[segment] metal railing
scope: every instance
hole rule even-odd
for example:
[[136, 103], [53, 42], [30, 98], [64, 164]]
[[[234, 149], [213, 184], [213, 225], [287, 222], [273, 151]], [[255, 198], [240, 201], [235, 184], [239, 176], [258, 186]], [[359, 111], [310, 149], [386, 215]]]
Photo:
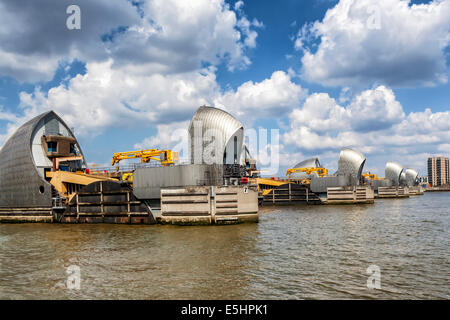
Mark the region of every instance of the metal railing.
[[52, 200], [52, 208], [55, 209], [61, 209], [65, 208], [67, 203], [67, 199], [63, 197], [53, 197]]
[[[125, 172], [130, 172], [135, 170], [138, 168], [157, 167], [161, 167], [161, 164], [159, 162], [155, 162], [151, 161], [153, 162], [143, 163], [132, 163], [124, 164], [117, 166], [110, 166], [104, 167], [90, 166], [88, 170], [92, 173], [102, 173]], [[182, 159], [182, 160], [175, 164], [176, 165], [181, 165], [187, 164], [191, 163], [187, 160]]]

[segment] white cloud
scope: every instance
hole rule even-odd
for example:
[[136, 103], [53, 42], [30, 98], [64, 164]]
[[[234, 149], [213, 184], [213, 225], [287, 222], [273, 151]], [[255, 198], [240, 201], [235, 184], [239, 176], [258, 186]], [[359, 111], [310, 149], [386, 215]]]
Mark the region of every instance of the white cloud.
[[405, 116], [401, 104], [396, 99], [392, 90], [387, 88], [384, 86], [380, 86], [373, 90], [367, 90], [358, 95], [353, 99], [348, 108], [351, 114], [352, 127], [357, 131], [374, 131], [391, 127], [394, 124], [399, 122]]
[[85, 75], [79, 75], [71, 79], [67, 87], [63, 85], [50, 89], [46, 95], [38, 88], [31, 94], [22, 92], [20, 96], [22, 108], [42, 111], [53, 110], [62, 116], [70, 126], [77, 127], [80, 136], [100, 132], [107, 128], [116, 127], [150, 126], [162, 123], [185, 120], [190, 117], [196, 108], [201, 105], [211, 103], [206, 99], [215, 95], [218, 90], [215, 78], [214, 69], [205, 69], [201, 72], [193, 72], [180, 75], [166, 75], [154, 74], [146, 76], [142, 75], [134, 75], [121, 70], [112, 68], [112, 60], [101, 63], [90, 63], [86, 65], [87, 71]]
[[202, 0], [192, 1], [159, 0], [155, 1], [145, 1], [142, 7], [145, 15], [138, 25], [134, 25], [124, 32], [117, 35], [109, 45], [109, 49], [116, 65], [125, 65], [134, 72], [146, 73], [150, 72], [167, 73], [192, 71], [201, 67], [202, 63], [207, 62], [215, 65], [225, 61], [229, 70], [245, 68], [251, 63], [245, 52], [246, 48], [256, 46], [257, 33], [252, 28], [257, 26], [251, 24], [239, 8], [240, 19], [232, 9], [222, 0]]
[[[100, 133], [107, 128], [141, 125], [145, 127], [151, 126], [161, 128], [161, 123], [177, 123], [188, 120], [199, 105], [213, 105], [215, 99], [220, 96], [220, 88], [216, 81], [214, 66], [202, 67], [205, 62], [216, 64], [226, 61], [229, 69], [239, 68], [250, 63], [244, 52], [246, 48], [255, 46], [257, 33], [252, 29], [264, 26], [257, 20], [249, 21], [240, 7], [238, 17], [223, 0], [200, 0], [187, 2], [154, 0], [140, 2], [138, 11], [127, 2], [138, 17], [141, 12], [144, 17], [130, 22], [128, 28], [117, 29], [110, 28], [103, 44], [107, 54], [100, 59], [90, 61], [87, 55], [86, 73], [77, 75], [66, 84], [62, 84], [44, 93], [39, 87], [32, 93], [21, 92], [20, 97], [20, 107], [24, 113], [35, 114], [52, 109], [62, 116], [72, 126], [77, 128], [78, 136]], [[80, 5], [82, 12], [89, 11], [90, 7], [86, 5]], [[24, 122], [27, 117], [22, 117], [17, 122]], [[145, 142], [155, 142], [154, 138]]]
[[327, 132], [331, 130], [339, 130], [343, 129], [348, 125], [347, 120], [349, 117], [349, 111], [338, 105], [334, 99], [330, 98], [327, 93], [315, 93], [307, 98], [301, 109], [295, 109], [290, 116], [292, 124], [300, 127], [307, 125], [311, 129], [317, 132]]
[[100, 0], [96, 1], [82, 0], [76, 1], [81, 9], [82, 21], [81, 30], [68, 30], [66, 26], [66, 20], [68, 16], [65, 9], [73, 2], [66, 0], [57, 1], [49, 0], [32, 1], [28, 0], [0, 1], [0, 20], [2, 24], [0, 31], [0, 76], [10, 76], [20, 81], [33, 82], [51, 80], [61, 60], [72, 61], [75, 57], [81, 60], [106, 59], [106, 54], [100, 36], [119, 26], [135, 24], [139, 22], [140, 18], [136, 10], [129, 1], [115, 1], [113, 6], [109, 0]]
[[439, 151], [444, 153], [448, 155], [449, 153], [450, 155], [450, 144], [441, 144], [438, 148]]
[[134, 146], [135, 149], [146, 149], [150, 148], [169, 149], [179, 153], [179, 163], [185, 163], [189, 162], [188, 139], [189, 134], [188, 131], [189, 121], [181, 121], [165, 124], [160, 124], [156, 126], [157, 130], [157, 134], [154, 136], [148, 137], [137, 143]]
[[351, 98], [351, 94], [352, 92], [350, 87], [343, 87], [341, 90], [339, 98], [339, 102], [341, 103], [345, 103], [346, 102]]
[[244, 2], [241, 0], [240, 0], [236, 2], [234, 6], [234, 9], [237, 11], [242, 9], [244, 5]]
[[[49, 98], [36, 103], [65, 114], [65, 119], [74, 126], [83, 128], [82, 132], [90, 132], [108, 127], [128, 124], [145, 122], [147, 126], [152, 125], [157, 128], [157, 133], [142, 140], [134, 145], [135, 148], [149, 148], [153, 147], [178, 149], [186, 149], [182, 142], [186, 143], [188, 123], [196, 109], [203, 104], [215, 106], [230, 112], [245, 124], [247, 129], [259, 118], [277, 118], [297, 107], [307, 91], [291, 81], [290, 76], [282, 71], [276, 71], [268, 78], [259, 83], [247, 82], [236, 89], [222, 93], [216, 83], [213, 70], [203, 75], [193, 74], [189, 81], [184, 80], [174, 84], [175, 76], [157, 77], [143, 77], [137, 78], [110, 68], [110, 64], [88, 65], [88, 74], [72, 79], [68, 88], [61, 86], [49, 92]], [[97, 112], [88, 119], [79, 117], [93, 108], [91, 107], [82, 108], [77, 111], [67, 111], [67, 103], [77, 106], [94, 106]], [[32, 105], [37, 96], [23, 94], [23, 105]], [[132, 105], [132, 111], [124, 104]]]
[[[223, 93], [212, 83], [205, 82], [205, 97], [209, 97], [205, 103], [225, 110], [229, 112], [242, 122], [247, 130], [251, 128], [255, 121], [262, 118], [278, 118], [286, 114], [291, 110], [299, 105], [301, 99], [306, 96], [306, 91], [296, 84], [292, 82], [290, 76], [282, 71], [276, 71], [270, 77], [258, 83], [254, 83], [250, 81], [243, 84], [235, 90], [230, 90]], [[147, 148], [154, 147], [169, 148], [181, 152], [180, 156], [187, 160], [187, 131], [188, 125], [193, 113], [202, 103], [189, 101], [190, 105], [186, 104], [185, 108], [187, 112], [180, 121], [171, 122], [170, 118], [162, 120], [164, 124], [156, 124], [157, 132], [155, 135], [146, 138], [135, 144], [134, 148]], [[212, 89], [208, 93], [207, 88]]]
[[[19, 0], [15, 2], [0, 3], [0, 21], [11, 21], [0, 30], [0, 76], [7, 75], [22, 81], [50, 80], [62, 60], [69, 60], [75, 57], [86, 62], [86, 73], [75, 77], [45, 92], [38, 87], [31, 93], [21, 92], [19, 109], [15, 113], [4, 112], [0, 117], [8, 122], [6, 135], [0, 137], [0, 142], [27, 120], [45, 111], [54, 110], [64, 118], [70, 126], [77, 128], [77, 135], [84, 136], [102, 133], [106, 128], [142, 126], [159, 128], [158, 139], [165, 138], [160, 134], [165, 129], [161, 123], [179, 123], [190, 118], [198, 106], [205, 104], [212, 105], [215, 99], [220, 96], [220, 89], [216, 81], [214, 66], [204, 67], [204, 63], [216, 64], [225, 62], [230, 70], [247, 66], [251, 63], [245, 54], [246, 47], [255, 47], [257, 34], [253, 29], [264, 27], [255, 17], [250, 23], [242, 8], [243, 3], [238, 6], [238, 15], [222, 0], [173, 1], [169, 0], [140, 1], [138, 9], [129, 1], [123, 0], [113, 4], [109, 1], [80, 1], [82, 20], [81, 30], [71, 31], [66, 29], [66, 1], [61, 1], [56, 5], [51, 0], [44, 0], [38, 3]], [[21, 34], [21, 41], [10, 35], [19, 30]], [[61, 21], [61, 29], [54, 25]], [[155, 139], [144, 141], [154, 143]]]
[[314, 93], [307, 98], [301, 109], [295, 109], [291, 114], [291, 125], [296, 128], [306, 127], [301, 134], [307, 134], [308, 130], [318, 133], [327, 133], [334, 132], [338, 133], [346, 131], [374, 131], [389, 127], [403, 119], [404, 115], [401, 105], [395, 98], [394, 93], [383, 85], [371, 90], [364, 91], [358, 95], [349, 103], [347, 107], [340, 106], [337, 102], [326, 93]]
[[291, 76], [283, 71], [275, 71], [269, 78], [257, 83], [250, 81], [244, 83], [235, 90], [226, 91], [215, 99], [214, 105], [231, 112], [242, 121], [250, 123], [257, 118], [280, 118], [298, 105], [308, 92], [299, 85], [292, 82]]
[[15, 113], [10, 111], [4, 110], [4, 108], [0, 106], [0, 120], [6, 121], [4, 132], [0, 134], [0, 146], [2, 146], [6, 141], [22, 124], [41, 113], [41, 109], [32, 107], [27, 108], [24, 110], [22, 115], [18, 115]]
[[413, 112], [408, 115], [406, 121], [402, 122], [400, 127], [402, 131], [406, 134], [422, 134], [430, 132], [444, 132], [450, 129], [450, 111], [443, 112], [439, 112], [433, 113], [430, 108], [426, 108], [423, 112]]
[[157, 130], [157, 134], [154, 136], [146, 138], [139, 142], [134, 145], [134, 148], [140, 149], [151, 148], [173, 148], [179, 143], [181, 138], [188, 135], [188, 131], [189, 121], [182, 121], [165, 124], [160, 124], [156, 126]]
[[[284, 134], [284, 141], [288, 144], [292, 144], [303, 150], [339, 149], [345, 146], [353, 146], [364, 149], [367, 153], [382, 152], [387, 146], [398, 147], [418, 147], [431, 143], [442, 143], [450, 137], [450, 112], [442, 112], [432, 113], [429, 108], [423, 112], [411, 113], [405, 116], [402, 107], [395, 99], [391, 90], [384, 87], [379, 87], [372, 90], [367, 90], [358, 95], [345, 107], [339, 105], [325, 93], [313, 94], [307, 98], [301, 109], [295, 109], [290, 116], [291, 129]], [[379, 99], [377, 103], [370, 103], [375, 99]], [[361, 122], [367, 125], [361, 127]]]
[[81, 30], [67, 30], [66, 25], [66, 7], [72, 3], [67, 0], [58, 1], [46, 0], [36, 1], [18, 0], [0, 3], [0, 19], [2, 26], [0, 33], [0, 76], [10, 76], [20, 81], [33, 82], [51, 80], [58, 66], [61, 61], [71, 61], [75, 58], [84, 62], [102, 62], [112, 59], [114, 68], [122, 68], [129, 73], [144, 74], [154, 73], [167, 74], [190, 72], [201, 69], [205, 62], [214, 65], [225, 62], [230, 70], [246, 68], [251, 62], [246, 53], [247, 48], [255, 48], [257, 33], [254, 29], [263, 26], [256, 18], [251, 23], [239, 8], [239, 18], [224, 0], [198, 0], [194, 1], [152, 0], [140, 1], [138, 10], [129, 0], [101, 0], [97, 1], [81, 0], [77, 2], [81, 9]]
[[[323, 20], [303, 26], [295, 42], [295, 48], [304, 50], [302, 73], [305, 80], [333, 86], [346, 86], [350, 85], [365, 86], [377, 83], [392, 86], [429, 85], [447, 82], [447, 69], [444, 49], [450, 44], [450, 0], [435, 0], [427, 4], [413, 5], [409, 1], [393, 0], [385, 0], [374, 2], [370, 0], [342, 0], [333, 8], [328, 10]], [[316, 43], [318, 39], [321, 43], [315, 48]]]
[[[74, 77], [66, 85], [62, 84], [45, 92], [38, 88], [32, 93], [21, 92], [21, 108], [30, 116], [49, 110], [53, 110], [62, 116], [69, 126], [77, 128], [77, 135], [81, 137], [101, 133], [108, 128], [139, 127], [143, 128], [156, 127], [158, 131], [155, 136], [151, 136], [136, 144], [136, 147], [162, 147], [174, 144], [172, 133], [178, 128], [187, 129], [187, 124], [198, 107], [202, 105], [211, 105], [227, 110], [240, 119], [248, 129], [258, 118], [278, 118], [289, 113], [293, 108], [297, 107], [306, 95], [306, 90], [291, 81], [290, 75], [282, 71], [276, 71], [269, 78], [257, 83], [249, 82], [244, 83], [235, 90], [230, 90], [222, 93], [215, 77], [215, 69], [212, 67], [189, 73], [163, 75], [159, 74], [141, 75], [129, 73], [122, 69], [114, 69], [112, 60], [100, 63], [87, 63], [86, 74]], [[26, 118], [20, 118], [18, 122], [23, 123]]]
[[245, 37], [244, 43], [247, 47], [251, 48], [255, 48], [256, 44], [257, 32], [253, 30], [251, 30], [251, 26], [260, 27], [264, 26], [261, 23], [256, 20], [255, 20], [251, 23], [245, 16], [239, 19], [237, 24], [242, 31], [243, 35], [245, 35], [246, 39]]

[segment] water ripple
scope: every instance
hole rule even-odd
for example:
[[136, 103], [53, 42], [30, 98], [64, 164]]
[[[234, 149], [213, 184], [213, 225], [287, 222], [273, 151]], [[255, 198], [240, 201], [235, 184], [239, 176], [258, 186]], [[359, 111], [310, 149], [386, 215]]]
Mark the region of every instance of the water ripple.
[[[0, 299], [326, 299], [449, 299], [450, 270], [449, 265], [449, 223], [450, 193], [428, 193], [423, 196], [400, 200], [379, 200], [372, 206], [327, 206], [265, 207], [260, 210], [260, 223], [233, 226], [191, 227], [163, 226], [82, 225], [52, 225], [42, 224], [0, 225]], [[66, 268], [71, 265], [79, 265], [81, 272], [81, 290], [69, 290], [66, 286], [67, 275]], [[373, 264], [379, 266], [381, 273], [381, 289], [368, 289], [366, 269]]]

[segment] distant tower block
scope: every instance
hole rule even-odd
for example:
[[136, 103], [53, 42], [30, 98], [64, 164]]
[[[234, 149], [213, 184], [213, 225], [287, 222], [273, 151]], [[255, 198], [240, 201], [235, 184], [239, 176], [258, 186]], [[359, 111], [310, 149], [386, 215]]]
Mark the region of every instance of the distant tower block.
[[449, 160], [449, 158], [445, 157], [432, 157], [428, 159], [428, 183], [434, 186], [440, 186], [450, 184]]

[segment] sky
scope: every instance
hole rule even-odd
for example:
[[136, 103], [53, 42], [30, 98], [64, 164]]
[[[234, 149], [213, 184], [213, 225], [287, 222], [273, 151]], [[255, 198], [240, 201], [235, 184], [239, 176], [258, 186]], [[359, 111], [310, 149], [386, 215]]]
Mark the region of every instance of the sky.
[[[337, 161], [341, 148], [350, 147], [362, 152], [367, 158], [365, 170], [383, 176], [386, 161], [396, 161], [426, 176], [426, 158], [435, 155], [450, 156], [450, 85], [448, 81], [450, 54], [450, 0], [418, 1], [392, 0], [283, 0], [279, 1], [165, 0], [0, 0], [0, 146], [22, 123], [43, 112], [53, 109], [73, 128], [89, 164], [108, 165], [114, 152], [145, 148], [178, 148], [195, 110], [203, 104], [225, 109], [242, 122], [247, 132], [257, 132], [259, 141], [265, 141], [260, 129], [268, 130], [267, 145], [258, 146], [254, 151], [264, 168], [264, 151], [269, 155], [269, 174], [283, 176], [286, 169], [307, 158], [318, 157], [323, 165], [332, 171], [337, 169]], [[67, 9], [72, 4], [80, 8], [79, 29], [75, 24], [74, 11]], [[272, 132], [279, 133], [277, 140]]]

